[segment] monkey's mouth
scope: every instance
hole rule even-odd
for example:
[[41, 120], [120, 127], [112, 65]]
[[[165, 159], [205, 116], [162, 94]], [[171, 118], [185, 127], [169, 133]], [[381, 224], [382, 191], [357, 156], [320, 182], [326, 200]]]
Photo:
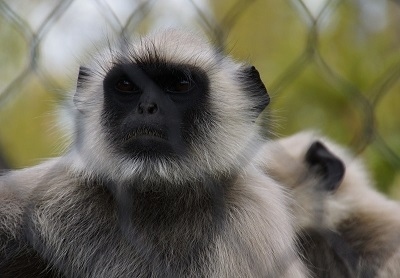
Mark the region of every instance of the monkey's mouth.
[[153, 138], [158, 138], [163, 140], [167, 140], [167, 135], [162, 131], [158, 129], [145, 127], [140, 127], [130, 132], [124, 137], [124, 141], [128, 141], [137, 138], [148, 138], [146, 137]]

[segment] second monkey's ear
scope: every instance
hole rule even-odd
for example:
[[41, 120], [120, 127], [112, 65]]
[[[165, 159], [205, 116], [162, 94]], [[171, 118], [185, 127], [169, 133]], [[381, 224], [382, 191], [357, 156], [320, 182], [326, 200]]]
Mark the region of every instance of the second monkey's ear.
[[253, 108], [257, 113], [261, 113], [270, 102], [270, 98], [268, 94], [267, 90], [264, 84], [261, 79], [260, 75], [257, 69], [253, 66], [249, 66], [244, 68], [243, 72], [243, 77], [244, 89], [248, 92], [250, 97], [254, 98], [257, 104]]
[[340, 185], [344, 176], [345, 172], [345, 166], [343, 162], [337, 157], [333, 154], [319, 141], [315, 141], [310, 147], [307, 152], [305, 158], [306, 163], [310, 166], [312, 170], [316, 171], [316, 174], [321, 176], [323, 183], [323, 189], [330, 191], [336, 191]]

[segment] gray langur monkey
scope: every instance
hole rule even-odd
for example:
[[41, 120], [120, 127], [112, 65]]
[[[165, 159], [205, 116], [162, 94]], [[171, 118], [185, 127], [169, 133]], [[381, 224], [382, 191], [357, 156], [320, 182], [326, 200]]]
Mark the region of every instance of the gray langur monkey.
[[254, 154], [263, 142], [256, 119], [269, 102], [269, 97], [257, 71], [254, 67], [235, 61], [195, 36], [184, 31], [171, 29], [154, 33], [135, 41], [117, 44], [96, 55], [80, 69], [74, 101], [76, 108], [76, 135], [70, 150], [64, 155], [32, 168], [7, 173], [0, 178], [0, 277], [28, 277], [34, 273], [40, 277], [289, 277], [307, 277], [306, 269], [298, 255], [292, 215], [290, 211], [290, 199], [283, 188], [252, 163]]
[[307, 131], [266, 144], [260, 154], [261, 165], [266, 173], [282, 184], [288, 187], [295, 202], [293, 210], [298, 223], [299, 237], [303, 257], [305, 262], [316, 277], [400, 277], [400, 204], [388, 198], [374, 189], [373, 184], [362, 162], [353, 156], [344, 148], [334, 143], [315, 132]]

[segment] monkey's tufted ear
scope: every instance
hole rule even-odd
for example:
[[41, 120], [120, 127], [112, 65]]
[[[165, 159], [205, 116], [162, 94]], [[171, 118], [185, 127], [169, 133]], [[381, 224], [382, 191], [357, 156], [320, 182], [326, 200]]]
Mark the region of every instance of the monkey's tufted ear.
[[90, 69], [86, 67], [82, 66], [80, 66], [78, 76], [77, 83], [77, 87], [80, 88], [81, 88], [88, 79], [89, 76], [90, 78], [91, 73]]
[[343, 162], [337, 157], [333, 154], [319, 141], [315, 141], [310, 147], [307, 152], [305, 158], [307, 164], [313, 169], [322, 177], [324, 189], [328, 191], [335, 191], [340, 185], [345, 173], [345, 166]]
[[250, 95], [250, 96], [254, 98], [256, 102], [256, 104], [253, 108], [256, 112], [261, 113], [264, 109], [270, 102], [270, 98], [266, 88], [260, 77], [258, 70], [254, 66], [250, 66], [243, 69], [243, 78], [245, 89]]
[[82, 96], [81, 92], [85, 89], [85, 85], [91, 75], [91, 72], [89, 68], [81, 66], [79, 69], [79, 71], [77, 81], [77, 86], [76, 91], [73, 98], [73, 101], [75, 105], [79, 111], [82, 111], [81, 103], [84, 101], [84, 96]]

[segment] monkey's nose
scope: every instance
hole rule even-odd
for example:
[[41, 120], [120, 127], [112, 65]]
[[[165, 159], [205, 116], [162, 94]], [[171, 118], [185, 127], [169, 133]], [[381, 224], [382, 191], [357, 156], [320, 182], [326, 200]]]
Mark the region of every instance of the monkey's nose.
[[145, 114], [143, 113], [150, 114], [156, 114], [158, 110], [158, 107], [156, 103], [147, 103], [149, 104], [144, 103], [140, 103], [138, 107], [138, 113], [141, 114]]

